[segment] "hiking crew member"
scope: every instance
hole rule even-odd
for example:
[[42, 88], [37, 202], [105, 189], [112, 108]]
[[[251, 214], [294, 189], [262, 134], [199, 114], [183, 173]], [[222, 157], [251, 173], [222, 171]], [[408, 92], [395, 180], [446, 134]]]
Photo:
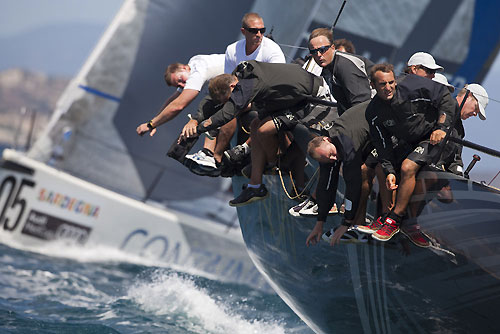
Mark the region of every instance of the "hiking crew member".
[[[407, 62], [407, 66], [404, 72], [407, 74], [412, 74], [439, 82], [444, 77], [447, 85], [447, 80], [443, 75], [435, 72], [444, 70], [443, 66], [437, 65], [432, 55], [424, 52], [417, 52], [411, 56]], [[393, 209], [395, 201], [395, 190], [391, 190], [384, 187], [379, 187], [379, 193], [381, 204], [381, 212], [378, 214], [382, 216], [388, 215], [389, 211]], [[408, 145], [403, 141], [399, 142], [393, 137], [395, 153], [395, 156], [406, 156], [408, 148]], [[385, 184], [386, 175], [378, 164], [375, 168], [376, 175], [379, 184]], [[367, 162], [368, 165], [377, 164], [377, 159], [374, 155], [370, 155]], [[395, 80], [397, 81], [403, 80], [406, 75], [401, 76]], [[449, 144], [446, 149], [449, 149]], [[373, 151], [376, 155], [376, 150]], [[372, 82], [372, 88], [374, 88]], [[450, 89], [448, 85], [446, 86]]]
[[[414, 75], [409, 75], [396, 85], [393, 66], [389, 64], [378, 64], [373, 67], [371, 71], [372, 84], [376, 87], [377, 93], [368, 106], [366, 116], [370, 126], [370, 133], [373, 144], [377, 150], [379, 160], [386, 177], [386, 187], [391, 190], [398, 188], [396, 203], [394, 208], [382, 222], [379, 218], [364, 229], [357, 229], [363, 232], [372, 233], [372, 237], [381, 241], [386, 241], [399, 232], [399, 228], [410, 198], [415, 187], [415, 177], [420, 167], [430, 163], [432, 159], [432, 154], [436, 154], [439, 149], [431, 150], [443, 140], [456, 112], [456, 104], [453, 100], [447, 88], [436, 82]], [[393, 151], [391, 135], [403, 140], [415, 149], [406, 156], [401, 165], [401, 181], [396, 185], [396, 175], [397, 161]]]
[[[267, 163], [276, 164], [278, 148], [278, 131], [288, 131], [293, 130], [305, 113], [307, 105], [306, 99], [310, 96], [321, 96], [326, 89], [323, 85], [323, 79], [309, 73], [296, 64], [273, 64], [254, 61], [241, 62], [232, 75], [219, 76], [211, 81], [209, 88], [212, 98], [224, 104], [223, 108], [198, 126], [197, 132], [201, 133], [217, 127], [226, 123], [245, 110], [252, 103], [252, 109], [257, 110], [259, 117], [252, 124], [251, 132], [252, 144], [251, 158], [252, 162], [251, 178], [248, 187], [235, 199], [230, 201], [230, 205], [237, 206], [246, 204], [267, 197], [267, 189], [262, 183], [262, 174]], [[271, 134], [265, 136], [265, 140], [258, 136], [259, 130]]]
[[[232, 73], [238, 64], [242, 61], [255, 60], [263, 62], [276, 63], [286, 63], [284, 54], [278, 44], [263, 35], [266, 29], [262, 17], [256, 13], [248, 13], [243, 16], [240, 30], [244, 38], [227, 46], [224, 57], [224, 73]], [[237, 125], [235, 119], [221, 127], [217, 136], [217, 142], [214, 148], [211, 150], [204, 149], [190, 156], [193, 160], [205, 165], [211, 165], [214, 169], [221, 162], [222, 154], [226, 149], [236, 130]], [[190, 135], [194, 132], [197, 125], [205, 119], [194, 119], [185, 125], [184, 135]], [[244, 153], [249, 153], [250, 150], [248, 145], [243, 145]], [[211, 170], [209, 174], [213, 174]], [[232, 153], [231, 150], [228, 154]]]
[[[348, 51], [354, 51], [354, 47], [350, 41], [344, 40], [338, 40], [340, 49], [337, 49], [337, 44], [334, 43], [332, 31], [328, 28], [317, 28], [312, 31], [309, 37], [309, 51], [314, 63], [318, 65], [319, 69], [314, 67], [310, 70], [317, 75], [321, 75], [329, 87], [330, 92], [334, 100], [338, 103], [337, 110], [335, 113], [327, 118], [334, 119], [340, 115], [346, 110], [371, 98], [372, 94], [367, 73], [373, 64], [370, 60], [360, 56], [348, 53], [337, 51], [340, 50], [345, 50], [344, 45], [353, 48]], [[290, 208], [290, 214], [299, 216], [302, 214], [313, 215], [317, 214], [316, 192], [314, 191], [311, 196], [301, 203]], [[310, 118], [328, 108], [323, 106], [319, 106], [307, 117]], [[320, 126], [327, 126], [324, 121]], [[366, 186], [371, 187], [371, 182]], [[368, 170], [363, 170], [364, 174]]]
[[156, 128], [174, 118], [196, 98], [203, 87], [204, 83], [218, 75], [223, 73], [224, 65], [224, 55], [220, 54], [212, 54], [210, 55], [198, 55], [191, 58], [187, 64], [175, 63], [168, 66], [165, 72], [165, 80], [168, 86], [172, 86], [177, 87], [177, 91], [165, 102], [160, 113], [148, 122], [141, 124], [137, 127], [136, 131], [140, 136], [150, 131], [150, 137], [156, 133]]
[[436, 63], [432, 55], [428, 53], [422, 52], [417, 52], [410, 57], [407, 63], [407, 67], [404, 72], [408, 74], [413, 74], [430, 79], [434, 78], [436, 71], [442, 71], [444, 68]]
[[333, 34], [329, 28], [317, 28], [310, 33], [309, 40], [309, 51], [315, 61], [322, 69], [321, 75], [327, 83], [333, 96], [338, 104], [338, 114], [340, 115], [346, 110], [359, 103], [369, 100], [371, 97], [371, 91], [368, 76], [368, 74], [373, 63], [364, 57], [342, 52], [337, 52], [333, 43]]
[[366, 206], [360, 207], [360, 201], [368, 195], [369, 189], [366, 194], [362, 194], [362, 184], [363, 180], [361, 166], [374, 147], [370, 143], [369, 125], [364, 114], [370, 101], [366, 101], [349, 109], [334, 121], [333, 125], [327, 130], [322, 130], [328, 136], [319, 136], [310, 141], [308, 147], [308, 154], [320, 163], [320, 171], [318, 183], [316, 190], [316, 199], [318, 206], [318, 212], [316, 225], [306, 240], [306, 244], [316, 244], [320, 239], [323, 232], [323, 225], [326, 220], [329, 210], [335, 201], [336, 197], [340, 166], [342, 163], [343, 175], [346, 186], [344, 219], [341, 226], [336, 230], [331, 241], [332, 245], [338, 241], [351, 225], [361, 217], [364, 222]]
[[256, 13], [246, 13], [242, 19], [242, 27], [239, 29], [245, 38], [229, 45], [226, 49], [225, 56], [224, 73], [229, 74], [233, 72], [238, 64], [243, 61], [255, 60], [263, 62], [276, 63], [286, 63], [285, 57], [279, 45], [272, 40], [263, 36], [266, 30], [262, 17]]
[[352, 54], [356, 54], [355, 46], [354, 45], [350, 40], [344, 39], [337, 39], [333, 41], [336, 51], [339, 51], [348, 53]]
[[[451, 135], [463, 139], [465, 136], [465, 132], [462, 121], [472, 117], [478, 116], [482, 120], [486, 120], [485, 110], [488, 104], [489, 100], [487, 92], [481, 85], [473, 83], [465, 86], [458, 94], [456, 98], [457, 106], [461, 105], [467, 90], [471, 91], [460, 113], [460, 115], [457, 119]], [[457, 143], [448, 143], [444, 150], [452, 150], [453, 153], [444, 154], [443, 166], [446, 170], [459, 175], [463, 175], [463, 162], [461, 157], [463, 146]]]

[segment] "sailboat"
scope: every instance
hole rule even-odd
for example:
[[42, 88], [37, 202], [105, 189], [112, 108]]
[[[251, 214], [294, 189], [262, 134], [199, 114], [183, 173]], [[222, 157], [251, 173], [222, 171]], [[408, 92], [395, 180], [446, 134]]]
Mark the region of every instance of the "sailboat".
[[[383, 243], [370, 238], [363, 240], [356, 239], [331, 247], [326, 240], [307, 248], [305, 240], [315, 225], [315, 218], [292, 217], [287, 210], [296, 203], [286, 197], [283, 188], [291, 188], [290, 182], [283, 184], [277, 176], [265, 176], [264, 182], [271, 195], [266, 199], [238, 208], [241, 229], [251, 258], [276, 292], [307, 325], [318, 333], [499, 333], [498, 312], [500, 301], [500, 189], [429, 166], [423, 168], [416, 179], [422, 190], [411, 198], [410, 207], [415, 209], [412, 216], [403, 222], [426, 238], [428, 243], [418, 245], [401, 233], [389, 242]], [[453, 85], [460, 88], [466, 82], [481, 82], [497, 54], [500, 44], [500, 35], [492, 34], [485, 41], [479, 37], [500, 26], [498, 20], [492, 13], [499, 13], [500, 4], [486, 1], [353, 1], [348, 3], [335, 33], [353, 41], [359, 53], [370, 56], [374, 61], [387, 60], [400, 69], [414, 51], [430, 51], [442, 65]], [[319, 2], [309, 27], [328, 26], [334, 8], [340, 8], [340, 2]], [[325, 232], [339, 225], [341, 217], [332, 215], [325, 224]], [[233, 187], [238, 190], [246, 180], [234, 178]], [[370, 201], [368, 213], [374, 218], [376, 202]], [[309, 165], [308, 175], [314, 180], [315, 166]], [[497, 154], [494, 150], [471, 145], [475, 149]], [[337, 206], [343, 201], [342, 191], [337, 191]]]

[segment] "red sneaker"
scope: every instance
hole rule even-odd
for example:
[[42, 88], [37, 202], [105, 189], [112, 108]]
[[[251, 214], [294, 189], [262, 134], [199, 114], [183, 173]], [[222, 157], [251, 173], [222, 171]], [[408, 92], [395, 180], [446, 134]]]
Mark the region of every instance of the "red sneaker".
[[401, 232], [414, 244], [419, 247], [426, 248], [430, 246], [430, 242], [420, 230], [420, 226], [416, 223], [410, 224], [405, 223], [401, 228]]
[[339, 211], [336, 205], [336, 203], [334, 203], [332, 207], [329, 211], [328, 214], [330, 215], [339, 213]]
[[363, 233], [372, 234], [378, 231], [384, 224], [382, 220], [382, 217], [384, 216], [381, 216], [374, 220], [368, 225], [359, 225], [355, 226], [356, 230]]
[[400, 231], [399, 225], [401, 225], [399, 223], [391, 218], [387, 217], [385, 220], [383, 225], [379, 230], [372, 234], [372, 238], [373, 238], [379, 241], [384, 241], [382, 242], [388, 241], [396, 234]]

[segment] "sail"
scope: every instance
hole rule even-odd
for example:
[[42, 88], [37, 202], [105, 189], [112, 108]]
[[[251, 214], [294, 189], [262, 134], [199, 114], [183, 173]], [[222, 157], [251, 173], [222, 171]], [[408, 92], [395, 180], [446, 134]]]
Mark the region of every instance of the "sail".
[[[150, 119], [157, 114], [165, 99], [173, 93], [173, 88], [167, 89], [162, 75], [168, 64], [176, 62], [187, 63], [190, 58], [197, 54], [224, 53], [227, 43], [238, 38], [241, 17], [248, 9], [248, 4], [227, 3], [221, 0], [208, 3], [192, 0], [183, 2], [181, 7], [176, 0], [131, 0], [125, 2], [76, 78], [72, 80], [60, 100], [47, 129], [29, 152], [29, 156], [50, 164], [88, 181], [131, 196], [142, 198], [148, 193], [151, 198], [160, 200], [197, 198], [219, 191], [221, 180], [197, 176], [191, 173], [183, 166], [165, 155], [169, 147], [178, 136], [183, 125], [188, 121], [187, 114], [196, 112], [198, 99], [174, 120], [160, 128], [154, 137], [140, 137], [134, 132], [137, 125]], [[223, 21], [218, 18], [221, 7], [234, 14]]]
[[[500, 11], [500, 3], [495, 1], [481, 0], [403, 0], [399, 1], [383, 0], [374, 1], [366, 0], [347, 1], [334, 32], [334, 39], [345, 38], [354, 42], [357, 53], [371, 59], [374, 63], [387, 62], [394, 64], [397, 71], [402, 71], [407, 61], [414, 52], [424, 51], [433, 55], [437, 63], [443, 66], [450, 83], [460, 88], [466, 83], [482, 81], [498, 52], [500, 45], [500, 22], [496, 17]], [[274, 22], [266, 22], [267, 26], [274, 25], [273, 36], [281, 45], [290, 60], [306, 54], [307, 41], [310, 31], [319, 27], [331, 27], [343, 2], [342, 0], [290, 1], [273, 1], [257, 0], [252, 10], [261, 13], [271, 13]]]
[[[211, 195], [221, 187], [221, 180], [196, 176], [179, 163], [164, 155], [187, 121], [186, 113], [195, 113], [199, 98], [174, 120], [160, 127], [154, 137], [138, 137], [135, 133], [136, 126], [152, 118], [173, 90], [165, 86], [162, 73], [168, 64], [176, 62], [187, 63], [192, 56], [199, 54], [223, 53], [227, 45], [240, 38], [239, 30], [243, 14], [252, 11], [260, 13], [269, 30], [273, 27], [273, 37], [281, 46], [289, 61], [306, 53], [307, 38], [311, 30], [317, 27], [330, 27], [342, 4], [340, 0], [300, 1], [296, 0], [212, 1], [187, 0], [180, 3], [174, 0], [130, 0], [125, 2], [78, 75], [70, 84], [61, 98], [46, 131], [29, 152], [29, 156], [48, 163], [91, 182], [134, 197], [143, 198], [146, 194], [157, 200], [190, 199]], [[396, 65], [396, 70], [402, 70], [407, 60], [414, 52], [425, 51], [433, 54], [439, 64], [443, 65], [451, 83], [458, 87], [467, 82], [481, 82], [498, 51], [500, 35], [492, 32], [500, 31], [500, 21], [493, 16], [500, 12], [500, 3], [486, 0], [446, 0], [438, 1], [422, 0], [380, 1], [358, 0], [348, 1], [335, 29], [335, 38], [348, 38], [355, 44], [358, 53], [376, 62], [388, 61]]]

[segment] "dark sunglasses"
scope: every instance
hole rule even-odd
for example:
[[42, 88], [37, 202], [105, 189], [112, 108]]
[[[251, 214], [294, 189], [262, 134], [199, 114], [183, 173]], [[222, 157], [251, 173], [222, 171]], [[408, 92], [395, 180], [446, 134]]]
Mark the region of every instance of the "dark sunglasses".
[[257, 34], [259, 32], [262, 34], [264, 34], [266, 30], [266, 28], [265, 27], [261, 28], [247, 28], [245, 27], [244, 29], [253, 34]]
[[326, 45], [328, 46], [323, 46], [316, 49], [309, 49], [310, 54], [315, 56], [318, 51], [320, 54], [324, 54], [326, 52], [330, 49], [332, 45]]
[[417, 66], [426, 72], [426, 74], [435, 74], [436, 72], [436, 70], [434, 69], [430, 69], [424, 66], [421, 65]]

